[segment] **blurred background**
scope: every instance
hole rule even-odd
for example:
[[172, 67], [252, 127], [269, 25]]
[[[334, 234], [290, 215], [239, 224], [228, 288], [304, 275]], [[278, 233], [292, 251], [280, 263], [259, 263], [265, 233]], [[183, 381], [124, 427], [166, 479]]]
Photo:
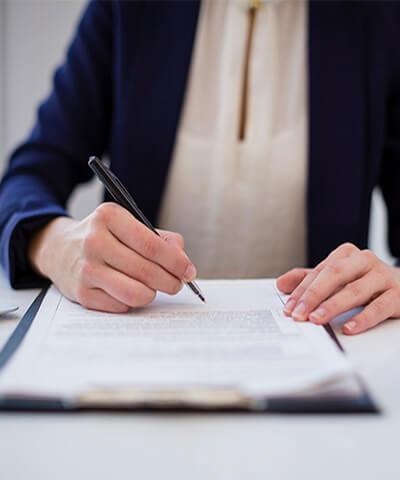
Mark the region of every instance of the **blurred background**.
[[[0, 176], [8, 161], [9, 154], [26, 135], [33, 125], [38, 104], [47, 96], [51, 87], [54, 70], [62, 61], [67, 47], [72, 37], [81, 13], [88, 0], [0, 0]], [[99, 182], [93, 182], [80, 188], [74, 194], [70, 204], [70, 210], [75, 217], [83, 218], [101, 202], [102, 192]]]
[[[0, 0], [0, 176], [7, 163], [9, 153], [27, 134], [33, 123], [38, 103], [46, 96], [50, 88], [54, 69], [62, 60], [86, 0]], [[380, 193], [376, 191], [374, 195], [370, 232], [370, 248], [383, 259], [390, 262], [392, 261], [386, 245], [386, 214]], [[98, 183], [93, 182], [77, 189], [70, 203], [70, 210], [75, 217], [81, 218], [90, 212], [101, 200], [101, 190]]]

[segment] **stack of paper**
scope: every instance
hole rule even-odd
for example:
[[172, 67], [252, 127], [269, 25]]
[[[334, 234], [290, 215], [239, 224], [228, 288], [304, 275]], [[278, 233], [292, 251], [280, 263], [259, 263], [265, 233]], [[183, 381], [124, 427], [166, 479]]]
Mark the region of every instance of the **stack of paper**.
[[99, 403], [140, 404], [215, 404], [256, 403], [266, 398], [303, 394], [341, 382], [348, 377], [352, 367], [324, 328], [307, 323], [296, 323], [282, 314], [282, 302], [272, 280], [252, 280], [248, 281], [202, 281], [201, 286], [207, 298], [207, 304], [201, 304], [187, 288], [175, 297], [159, 294], [151, 306], [120, 315], [86, 310], [63, 297], [54, 286], [50, 288], [32, 325], [22, 344], [0, 374], [0, 395], [46, 398], [62, 398], [66, 402], [75, 402], [87, 405]]

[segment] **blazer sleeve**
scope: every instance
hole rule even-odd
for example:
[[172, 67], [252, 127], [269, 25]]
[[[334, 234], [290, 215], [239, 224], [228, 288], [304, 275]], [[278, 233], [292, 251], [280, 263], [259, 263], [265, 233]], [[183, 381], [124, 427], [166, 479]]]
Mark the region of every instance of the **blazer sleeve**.
[[57, 216], [67, 215], [66, 203], [75, 186], [90, 179], [91, 175], [87, 166], [88, 156], [94, 154], [101, 156], [107, 149], [109, 141], [112, 98], [112, 2], [92, 1], [86, 7], [66, 56], [64, 64], [55, 72], [51, 94], [38, 109], [36, 124], [26, 141], [12, 153], [7, 170], [0, 184], [0, 260], [12, 287], [25, 288], [41, 286], [44, 280], [32, 270], [27, 259], [27, 246], [32, 233]]
[[400, 266], [400, 166], [400, 67], [398, 74], [393, 77], [391, 84], [390, 93], [387, 99], [385, 136], [385, 140], [383, 160], [380, 176], [380, 185], [387, 208], [388, 220], [388, 236], [389, 246], [391, 253], [397, 260], [397, 265]]

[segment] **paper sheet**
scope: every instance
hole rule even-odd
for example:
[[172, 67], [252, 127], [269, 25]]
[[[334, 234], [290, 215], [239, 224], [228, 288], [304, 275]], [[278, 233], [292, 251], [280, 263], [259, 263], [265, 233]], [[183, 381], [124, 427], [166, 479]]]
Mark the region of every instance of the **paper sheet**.
[[207, 304], [203, 304], [186, 288], [175, 297], [159, 294], [152, 306], [134, 310], [127, 314], [109, 314], [86, 310], [63, 297], [53, 285], [49, 291], [26, 337], [14, 356], [0, 374], [0, 393], [11, 393], [70, 398], [98, 389], [192, 389], [198, 387], [232, 388], [258, 395], [279, 395], [303, 390], [333, 379], [343, 378], [352, 370], [349, 363], [323, 328], [307, 323], [296, 323], [282, 314], [282, 304], [271, 280], [248, 280], [244, 281], [203, 281], [199, 283], [207, 298]]

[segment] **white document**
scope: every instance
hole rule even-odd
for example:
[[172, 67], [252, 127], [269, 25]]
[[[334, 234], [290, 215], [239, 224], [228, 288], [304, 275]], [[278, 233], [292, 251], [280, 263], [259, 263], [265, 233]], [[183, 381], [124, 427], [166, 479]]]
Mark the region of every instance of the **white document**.
[[345, 378], [351, 371], [351, 366], [324, 328], [307, 323], [296, 323], [282, 314], [282, 303], [272, 280], [228, 281], [199, 281], [208, 303], [203, 305], [186, 287], [174, 298], [160, 293], [152, 305], [123, 314], [110, 314], [87, 310], [63, 297], [54, 286], [50, 288], [31, 327], [17, 351], [0, 374], [0, 394], [11, 394], [72, 399], [97, 391], [192, 391], [198, 389], [229, 389], [256, 396], [286, 395], [304, 391], [325, 383]]

